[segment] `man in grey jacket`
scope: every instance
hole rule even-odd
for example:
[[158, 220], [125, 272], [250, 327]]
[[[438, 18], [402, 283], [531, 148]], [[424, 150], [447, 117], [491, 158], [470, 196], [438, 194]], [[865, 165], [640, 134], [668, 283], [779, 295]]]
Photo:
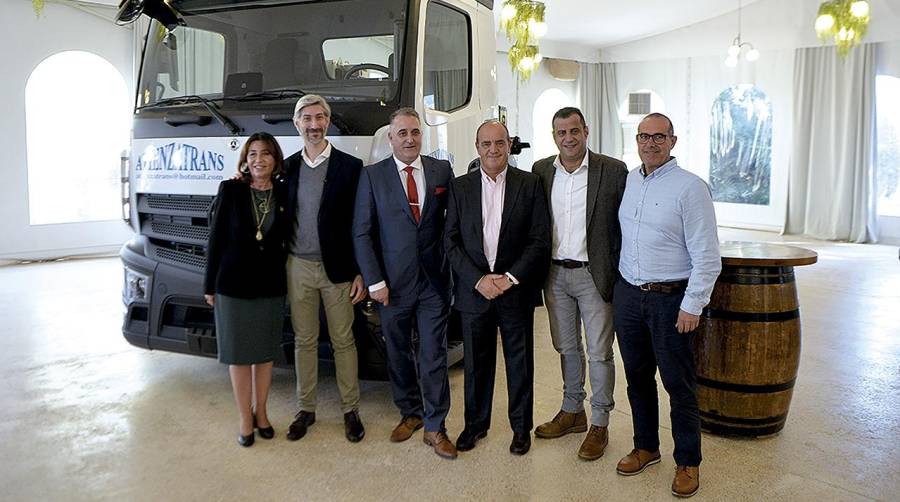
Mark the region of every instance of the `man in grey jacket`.
[[[614, 406], [613, 394], [614, 382], [612, 297], [621, 245], [621, 235], [617, 214], [624, 190], [627, 171], [624, 162], [587, 150], [588, 129], [580, 109], [567, 107], [557, 111], [552, 120], [554, 138], [560, 154], [536, 162], [531, 170], [542, 178], [551, 212], [553, 236], [551, 269], [544, 291], [553, 345], [560, 357], [564, 387], [561, 409], [552, 420], [537, 427], [535, 434], [541, 438], [557, 438], [570, 433], [588, 432], [577, 455], [584, 460], [595, 460], [602, 456], [608, 443], [609, 415]], [[591, 424], [588, 430], [584, 401], [587, 396], [585, 389], [585, 344], [587, 348], [587, 364], [591, 385]], [[585, 329], [583, 346], [581, 331], [582, 322]]]

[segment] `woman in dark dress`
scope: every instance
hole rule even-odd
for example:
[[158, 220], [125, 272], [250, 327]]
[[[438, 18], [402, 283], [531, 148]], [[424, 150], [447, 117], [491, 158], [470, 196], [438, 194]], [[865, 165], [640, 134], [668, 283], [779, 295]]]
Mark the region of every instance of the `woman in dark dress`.
[[228, 364], [234, 396], [240, 416], [239, 444], [250, 447], [254, 441], [254, 429], [258, 429], [261, 437], [271, 439], [275, 433], [268, 419], [266, 404], [271, 381], [273, 362], [281, 343], [286, 289], [285, 252], [284, 241], [289, 219], [284, 210], [286, 188], [279, 176], [283, 168], [283, 154], [275, 138], [266, 133], [255, 133], [246, 141], [240, 155], [239, 166], [240, 178], [223, 181], [220, 185], [211, 216], [207, 268], [205, 278], [205, 299], [214, 309], [219, 362]]

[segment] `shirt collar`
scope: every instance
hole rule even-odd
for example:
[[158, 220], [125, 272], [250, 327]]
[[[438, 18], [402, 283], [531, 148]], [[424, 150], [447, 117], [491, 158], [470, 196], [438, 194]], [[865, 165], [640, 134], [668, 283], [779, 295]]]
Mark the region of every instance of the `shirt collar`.
[[589, 152], [586, 148], [585, 154], [581, 162], [579, 167], [574, 171], [570, 173], [566, 170], [561, 161], [558, 154], [554, 160], [553, 165], [559, 170], [560, 170], [566, 174], [572, 175], [576, 175], [582, 170], [588, 168], [589, 156]]
[[302, 158], [307, 165], [311, 168], [314, 168], [321, 164], [326, 160], [329, 159], [332, 152], [332, 147], [331, 143], [326, 140], [327, 145], [323, 152], [317, 156], [315, 160], [308, 159], [307, 153], [305, 147], [301, 151]]
[[496, 180], [490, 178], [487, 174], [482, 168], [480, 169], [482, 181], [484, 183], [495, 184], [504, 183], [505, 181], [508, 170], [508, 166], [496, 176]]
[[397, 167], [398, 171], [404, 170], [407, 166], [411, 166], [415, 169], [423, 169], [423, 163], [420, 154], [411, 164], [407, 164], [399, 160], [396, 156], [392, 156], [393, 159]]
[[654, 177], [658, 177], [675, 168], [678, 167], [677, 161], [675, 157], [671, 157], [668, 161], [656, 169], [649, 175], [644, 175], [644, 167], [643, 163], [639, 168], [639, 172], [643, 178]]

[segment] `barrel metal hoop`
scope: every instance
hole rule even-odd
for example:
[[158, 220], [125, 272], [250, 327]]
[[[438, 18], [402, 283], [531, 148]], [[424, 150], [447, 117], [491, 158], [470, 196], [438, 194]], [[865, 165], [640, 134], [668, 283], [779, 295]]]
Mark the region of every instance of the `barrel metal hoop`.
[[723, 415], [717, 413], [700, 410], [699, 413], [702, 418], [730, 423], [740, 425], [767, 425], [777, 423], [781, 423], [786, 420], [788, 413], [779, 414], [779, 415], [762, 418], [746, 418], [734, 417]]
[[703, 317], [723, 320], [727, 321], [746, 322], [781, 322], [795, 319], [799, 319], [800, 315], [799, 309], [781, 312], [737, 312], [726, 310], [705, 308], [702, 313]]
[[728, 267], [722, 271], [716, 282], [741, 285], [761, 285], [784, 284], [795, 282], [795, 276], [793, 272], [793, 267]]
[[698, 376], [697, 381], [698, 385], [720, 390], [756, 394], [771, 393], [785, 391], [793, 388], [796, 380], [795, 378], [783, 383], [758, 385], [748, 384], [740, 384], [728, 382], [724, 382], [717, 380], [713, 380]]
[[716, 435], [729, 436], [755, 437], [768, 436], [776, 433], [783, 429], [785, 424], [781, 423], [765, 427], [754, 427], [750, 428], [724, 425], [701, 420], [701, 428]]

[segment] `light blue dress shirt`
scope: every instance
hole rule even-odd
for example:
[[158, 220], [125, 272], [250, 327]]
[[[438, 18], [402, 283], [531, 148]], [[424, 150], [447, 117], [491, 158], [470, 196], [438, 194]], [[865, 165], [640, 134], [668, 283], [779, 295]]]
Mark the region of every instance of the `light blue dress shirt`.
[[679, 167], [674, 157], [647, 176], [643, 175], [643, 166], [630, 172], [627, 177], [626, 186], [619, 212], [622, 235], [622, 246], [619, 269], [624, 281], [637, 286], [650, 282], [689, 281], [680, 309], [697, 316], [708, 303], [716, 280], [721, 270], [721, 263], [715, 213], [709, 188], [701, 178]]

